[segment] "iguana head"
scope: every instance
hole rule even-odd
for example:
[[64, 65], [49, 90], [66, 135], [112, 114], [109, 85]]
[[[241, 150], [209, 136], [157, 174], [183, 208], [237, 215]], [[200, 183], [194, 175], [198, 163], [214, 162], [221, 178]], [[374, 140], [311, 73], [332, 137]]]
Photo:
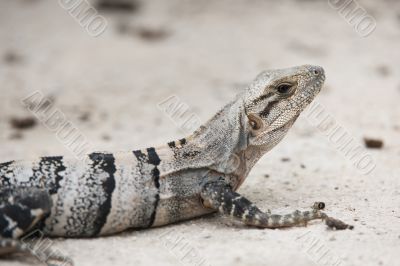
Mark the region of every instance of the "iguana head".
[[325, 79], [323, 67], [307, 65], [284, 69], [272, 70], [262, 72], [250, 85], [243, 96], [245, 113], [244, 126], [248, 132], [247, 146], [265, 146], [270, 149], [280, 141], [305, 107], [311, 102], [320, 91]]
[[[234, 172], [235, 176], [239, 176], [240, 181], [233, 186], [237, 188], [243, 181], [250, 170], [263, 154], [275, 146], [285, 135], [302, 111], [315, 97], [321, 90], [325, 77], [322, 67], [307, 65], [284, 69], [271, 70], [263, 72], [241, 93], [205, 124], [193, 133], [188, 139], [189, 144], [182, 150], [182, 154], [188, 154], [199, 151], [192, 160], [203, 167], [207, 167], [221, 173], [229, 174]], [[188, 161], [188, 155], [184, 159]]]

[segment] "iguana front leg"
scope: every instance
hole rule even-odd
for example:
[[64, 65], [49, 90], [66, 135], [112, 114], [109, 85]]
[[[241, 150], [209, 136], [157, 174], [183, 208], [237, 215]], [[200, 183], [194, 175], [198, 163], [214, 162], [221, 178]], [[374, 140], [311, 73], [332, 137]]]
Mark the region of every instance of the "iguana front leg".
[[200, 195], [203, 201], [204, 206], [216, 210], [225, 215], [227, 215], [248, 225], [263, 228], [275, 228], [290, 227], [302, 225], [307, 225], [307, 222], [318, 219], [326, 220], [327, 225], [332, 228], [341, 229], [352, 228], [352, 227], [338, 220], [328, 217], [325, 213], [321, 211], [325, 206], [321, 201], [314, 204], [311, 210], [307, 211], [301, 211], [297, 210], [291, 213], [283, 215], [276, 214], [272, 214], [268, 212], [264, 212], [247, 199], [232, 190], [229, 184], [219, 181], [217, 182], [210, 182], [205, 185]]

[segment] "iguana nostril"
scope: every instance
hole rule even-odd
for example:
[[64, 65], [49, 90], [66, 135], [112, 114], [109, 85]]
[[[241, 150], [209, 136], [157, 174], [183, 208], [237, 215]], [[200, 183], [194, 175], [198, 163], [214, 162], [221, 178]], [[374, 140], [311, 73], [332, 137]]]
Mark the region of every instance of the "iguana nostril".
[[319, 77], [324, 76], [324, 69], [321, 67], [317, 66], [313, 66], [311, 69], [311, 73], [314, 75]]

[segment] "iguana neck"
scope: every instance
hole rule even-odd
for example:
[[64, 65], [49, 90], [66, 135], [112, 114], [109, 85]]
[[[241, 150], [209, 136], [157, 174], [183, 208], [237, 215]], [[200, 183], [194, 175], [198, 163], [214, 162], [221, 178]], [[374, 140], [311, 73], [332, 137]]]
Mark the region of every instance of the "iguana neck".
[[239, 185], [243, 182], [253, 167], [263, 155], [274, 147], [284, 136], [293, 123], [289, 123], [283, 127], [271, 133], [272, 142], [261, 146], [248, 146], [248, 125], [243, 103], [239, 96], [236, 100], [228, 104], [206, 123], [193, 133], [188, 139], [192, 145], [194, 145], [201, 149], [200, 157], [207, 159], [210, 163], [209, 168], [218, 172], [231, 175], [236, 175], [239, 179]]
[[241, 179], [246, 177], [252, 168], [256, 163], [270, 148], [266, 147], [253, 146], [249, 147], [248, 144], [247, 120], [243, 104], [239, 97], [236, 100], [228, 104], [205, 124], [195, 131], [193, 135], [189, 137], [190, 141], [196, 145], [202, 147], [202, 152], [201, 156], [205, 156], [213, 159], [214, 164], [210, 168], [219, 172], [227, 174], [232, 174], [237, 176]]
[[190, 138], [192, 142], [204, 148], [208, 155], [214, 157], [218, 154], [218, 156], [224, 156], [232, 153], [246, 146], [247, 144], [247, 137], [244, 132], [243, 123], [244, 107], [240, 100], [236, 100], [231, 102], [218, 112], [208, 121], [197, 129]]

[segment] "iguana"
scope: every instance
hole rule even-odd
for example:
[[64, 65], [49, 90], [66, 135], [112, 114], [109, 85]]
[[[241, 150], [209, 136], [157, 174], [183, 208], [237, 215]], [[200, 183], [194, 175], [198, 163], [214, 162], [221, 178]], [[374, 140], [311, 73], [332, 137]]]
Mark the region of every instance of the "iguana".
[[[290, 68], [266, 71], [259, 74], [253, 82], [233, 100], [190, 136], [159, 147], [118, 153], [108, 153], [98, 152], [87, 155], [86, 160], [69, 159], [62, 157], [42, 157], [35, 161], [11, 161], [0, 164], [0, 254], [28, 250], [27, 245], [20, 238], [37, 228], [47, 236], [64, 237], [95, 237], [117, 233], [129, 228], [140, 229], [165, 225], [217, 211], [250, 226], [262, 228], [277, 228], [304, 225], [309, 221], [316, 219], [326, 220], [327, 225], [339, 229], [352, 228], [347, 224], [329, 217], [323, 211], [324, 203], [317, 203], [308, 211], [295, 211], [284, 216], [262, 211], [254, 204], [236, 192], [260, 157], [280, 142], [302, 111], [320, 91], [325, 79], [323, 67], [305, 65]], [[60, 259], [49, 254], [48, 266], [51, 259]]]

